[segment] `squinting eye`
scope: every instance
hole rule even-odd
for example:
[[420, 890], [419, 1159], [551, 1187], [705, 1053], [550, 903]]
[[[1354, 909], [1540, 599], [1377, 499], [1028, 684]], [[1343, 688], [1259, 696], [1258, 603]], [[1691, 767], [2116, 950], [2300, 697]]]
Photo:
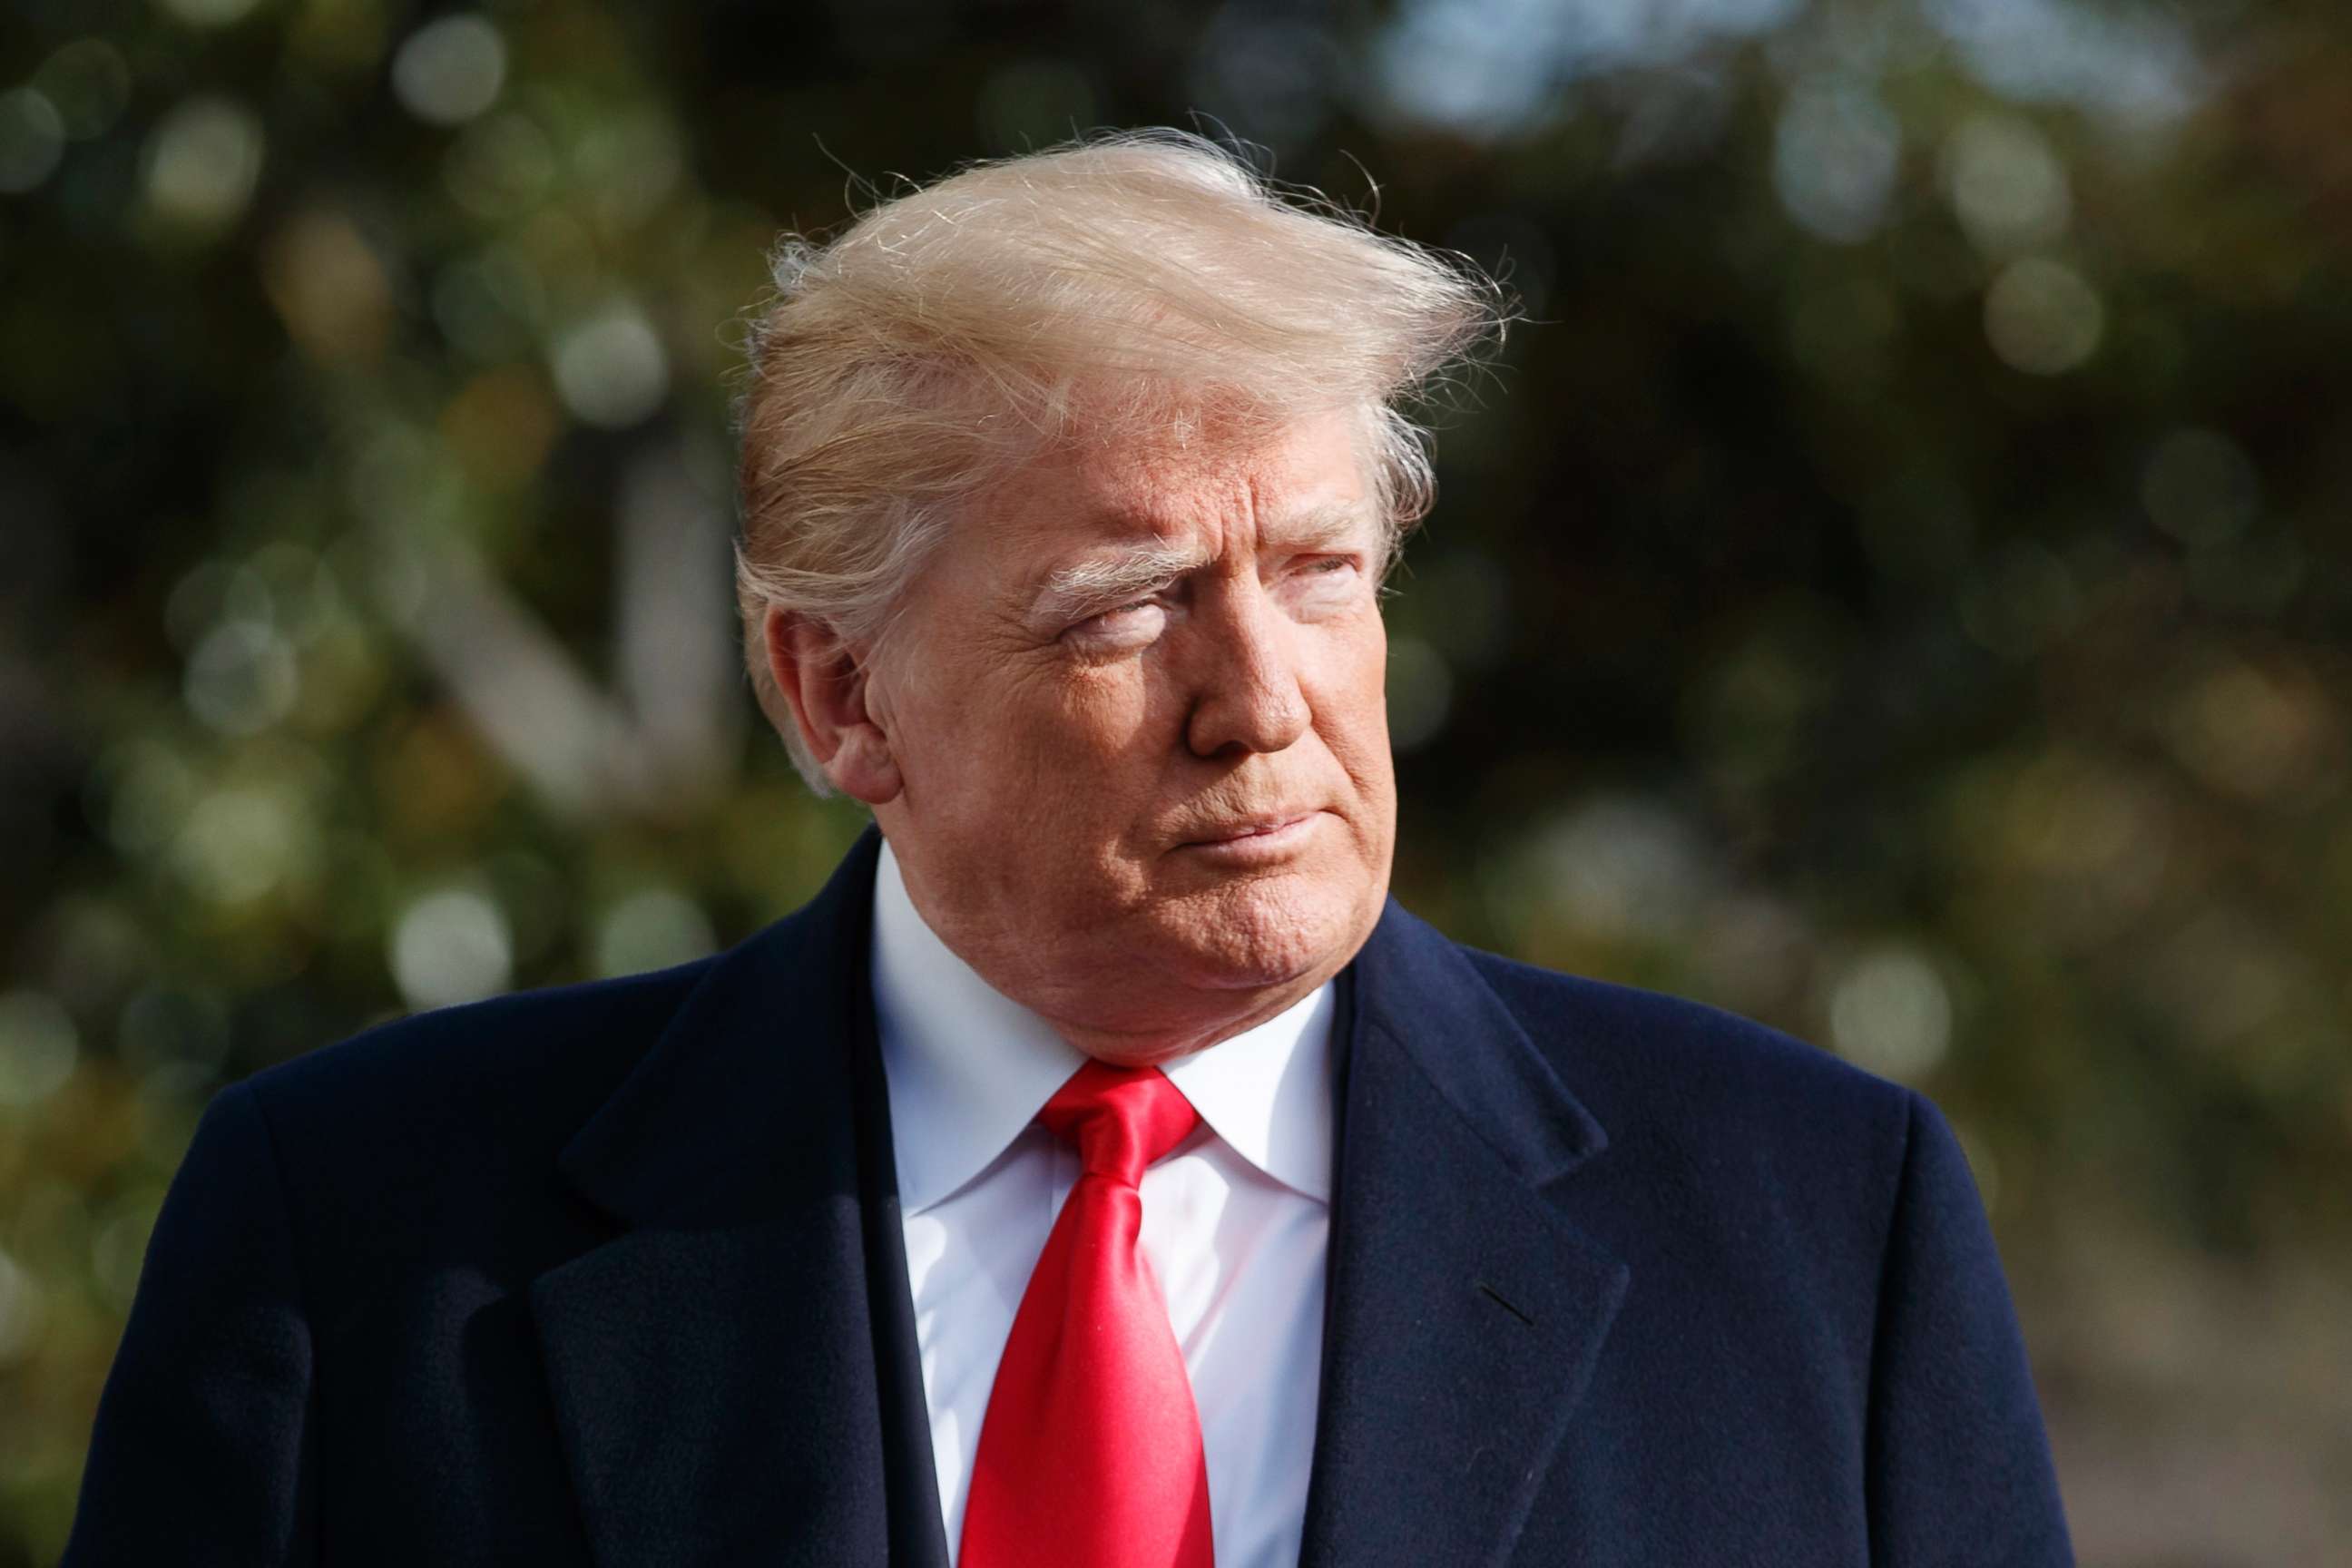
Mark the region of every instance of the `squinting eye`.
[[1072, 629], [1082, 631], [1089, 628], [1117, 626], [1129, 618], [1159, 608], [1153, 600], [1140, 600], [1099, 613], [1079, 623]]
[[1064, 635], [1081, 643], [1116, 643], [1156, 637], [1156, 625], [1150, 618], [1164, 612], [1157, 599], [1143, 599], [1100, 612], [1070, 626]]
[[1301, 574], [1332, 576], [1355, 571], [1360, 563], [1355, 557], [1347, 555], [1333, 555], [1312, 558], [1300, 568]]

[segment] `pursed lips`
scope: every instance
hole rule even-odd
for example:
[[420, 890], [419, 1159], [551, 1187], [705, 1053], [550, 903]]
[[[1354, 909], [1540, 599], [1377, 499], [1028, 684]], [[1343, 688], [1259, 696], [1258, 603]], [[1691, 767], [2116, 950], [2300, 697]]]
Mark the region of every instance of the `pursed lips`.
[[1212, 825], [1191, 832], [1179, 843], [1178, 847], [1235, 842], [1267, 836], [1305, 822], [1318, 813], [1315, 809], [1258, 815]]

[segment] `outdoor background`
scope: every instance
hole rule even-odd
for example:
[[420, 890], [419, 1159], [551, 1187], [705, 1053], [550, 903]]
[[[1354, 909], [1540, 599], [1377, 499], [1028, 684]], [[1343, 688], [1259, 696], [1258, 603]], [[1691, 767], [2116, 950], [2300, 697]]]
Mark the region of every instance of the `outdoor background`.
[[1401, 3], [507, 0], [464, 10], [385, 0], [10, 0], [0, 18], [0, 1565], [51, 1562], [67, 1531], [90, 1419], [159, 1200], [205, 1099], [227, 1081], [404, 1010], [673, 962], [738, 939], [811, 893], [860, 820], [803, 796], [740, 678], [729, 588], [730, 430], [740, 326], [780, 227], [829, 228], [889, 183], [1098, 127], [1175, 122], [1252, 141], [1273, 170], [1507, 274], [1531, 320], [1440, 424], [1441, 496], [1391, 605], [1402, 900], [1459, 938], [1559, 967], [1690, 994], [1762, 1018], [1932, 1094], [1962, 1132], [2011, 1272], [2084, 1564], [2159, 1568], [2352, 1560], [2352, 18], [2339, 1], [1404, 0]]

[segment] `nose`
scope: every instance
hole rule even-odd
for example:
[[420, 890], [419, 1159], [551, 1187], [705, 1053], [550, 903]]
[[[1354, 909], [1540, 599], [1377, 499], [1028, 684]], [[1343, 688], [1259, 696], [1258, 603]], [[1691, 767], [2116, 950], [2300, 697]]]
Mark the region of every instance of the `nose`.
[[1254, 582], [1225, 596], [1225, 613], [1209, 618], [1199, 629], [1203, 634], [1198, 666], [1199, 675], [1187, 729], [1187, 744], [1195, 754], [1209, 759], [1235, 747], [1248, 752], [1277, 752], [1297, 742], [1308, 727], [1312, 713], [1301, 683], [1295, 628]]

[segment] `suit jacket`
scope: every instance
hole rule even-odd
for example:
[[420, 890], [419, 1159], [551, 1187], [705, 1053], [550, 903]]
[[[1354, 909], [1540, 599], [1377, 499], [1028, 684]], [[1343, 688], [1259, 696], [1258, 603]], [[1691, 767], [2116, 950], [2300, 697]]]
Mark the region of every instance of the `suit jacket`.
[[[944, 1564], [865, 968], [876, 842], [869, 831], [814, 901], [725, 953], [668, 971], [427, 1012], [270, 1068], [214, 1097], [168, 1194], [99, 1411], [67, 1565]], [[1687, 1001], [1544, 971], [1460, 947], [1391, 903], [1343, 984], [1327, 1320], [1303, 1556], [1306, 1564], [1580, 1564], [1596, 1568], [2069, 1563], [2071, 1554], [2028, 1367], [1982, 1208], [1953, 1133], [1927, 1100], [1754, 1023]]]

